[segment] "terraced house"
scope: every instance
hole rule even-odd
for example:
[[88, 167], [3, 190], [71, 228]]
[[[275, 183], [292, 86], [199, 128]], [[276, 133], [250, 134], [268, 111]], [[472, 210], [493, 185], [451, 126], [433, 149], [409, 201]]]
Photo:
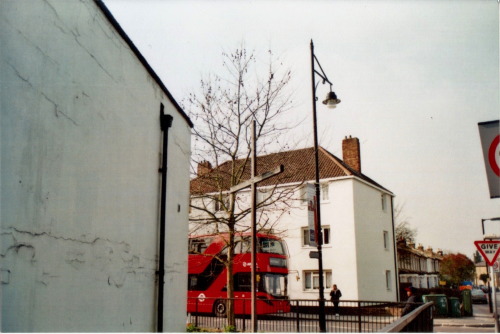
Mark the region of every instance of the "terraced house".
[[440, 249], [435, 253], [431, 247], [425, 249], [421, 244], [415, 247], [415, 243], [411, 242], [407, 243], [406, 240], [398, 240], [397, 244], [397, 248], [399, 275], [400, 282], [402, 287], [411, 286], [418, 288], [433, 288], [439, 286], [439, 278], [440, 264], [443, 257], [443, 253]]

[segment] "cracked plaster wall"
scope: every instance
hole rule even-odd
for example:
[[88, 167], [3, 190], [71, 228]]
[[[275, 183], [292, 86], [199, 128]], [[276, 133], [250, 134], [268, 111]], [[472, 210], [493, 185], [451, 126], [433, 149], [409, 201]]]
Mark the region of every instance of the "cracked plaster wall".
[[173, 125], [169, 132], [166, 281], [164, 324], [168, 331], [183, 331], [185, 324], [185, 306], [187, 259], [187, 228], [189, 185], [190, 128], [132, 52], [91, 0], [2, 0], [0, 4], [0, 26], [1, 198], [0, 263], [2, 298], [1, 331], [95, 331], [155, 331], [157, 257], [161, 136], [159, 121], [159, 103], [165, 104], [165, 112], [173, 116]]

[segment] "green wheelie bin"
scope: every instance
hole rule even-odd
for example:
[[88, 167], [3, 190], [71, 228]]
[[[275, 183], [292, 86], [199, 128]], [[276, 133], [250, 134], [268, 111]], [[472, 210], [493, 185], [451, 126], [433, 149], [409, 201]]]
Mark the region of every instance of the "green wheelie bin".
[[424, 302], [434, 302], [434, 315], [438, 317], [447, 317], [448, 315], [448, 303], [446, 295], [442, 294], [432, 294], [430, 295], [426, 295], [422, 296], [423, 303]]
[[467, 289], [463, 290], [462, 289], [461, 296], [462, 294], [462, 299], [464, 314], [464, 316], [473, 316], [472, 299], [472, 297], [471, 290]]
[[459, 298], [455, 297], [450, 297], [448, 298], [449, 306], [449, 316], [454, 317], [461, 317], [460, 300]]

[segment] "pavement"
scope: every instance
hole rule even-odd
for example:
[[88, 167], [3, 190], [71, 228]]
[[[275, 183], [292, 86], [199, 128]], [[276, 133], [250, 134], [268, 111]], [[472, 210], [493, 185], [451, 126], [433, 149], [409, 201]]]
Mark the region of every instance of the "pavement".
[[473, 316], [462, 317], [456, 318], [434, 318], [434, 332], [440, 332], [440, 327], [447, 327], [460, 328], [458, 327], [470, 328], [473, 333], [474, 328], [490, 328], [492, 333], [494, 330], [494, 318], [493, 313], [490, 313], [489, 306], [482, 304], [473, 304]]

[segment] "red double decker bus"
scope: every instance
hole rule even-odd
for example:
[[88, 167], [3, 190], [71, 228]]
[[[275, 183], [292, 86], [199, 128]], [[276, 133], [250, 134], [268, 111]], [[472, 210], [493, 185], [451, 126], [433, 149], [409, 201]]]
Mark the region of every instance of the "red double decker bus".
[[[188, 299], [187, 312], [213, 313], [218, 316], [226, 316], [227, 280], [227, 270], [223, 262], [227, 259], [227, 247], [228, 233], [223, 234], [189, 237], [188, 284]], [[287, 285], [288, 269], [287, 262], [288, 254], [286, 243], [275, 235], [257, 233], [256, 278], [258, 283], [257, 298], [257, 314], [283, 313], [291, 311], [287, 293]], [[235, 314], [251, 314], [251, 235], [247, 233], [235, 235], [235, 254], [233, 260], [234, 294], [235, 299], [234, 308]]]

